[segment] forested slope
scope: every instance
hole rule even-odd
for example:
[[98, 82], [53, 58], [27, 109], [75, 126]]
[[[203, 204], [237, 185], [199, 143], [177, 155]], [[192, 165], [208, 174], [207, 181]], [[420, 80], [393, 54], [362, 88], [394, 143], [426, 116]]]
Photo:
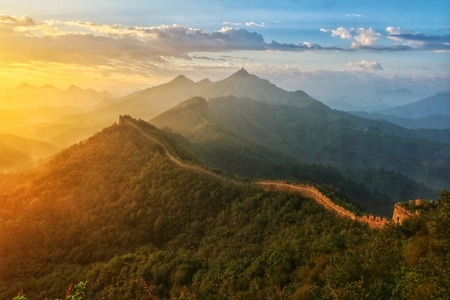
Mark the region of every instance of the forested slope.
[[[444, 193], [439, 206], [424, 219], [408, 223], [401, 227], [389, 227], [383, 231], [371, 230], [356, 222], [336, 216], [314, 202], [294, 194], [263, 190], [248, 184], [237, 184], [177, 166], [167, 156], [160, 143], [153, 142], [134, 127], [116, 125], [105, 129], [85, 142], [71, 147], [31, 173], [0, 179], [0, 299], [10, 299], [22, 289], [29, 299], [63, 298], [65, 288], [70, 282], [87, 281], [87, 299], [224, 299], [235, 298], [258, 299], [331, 299], [335, 298], [372, 299], [443, 297], [449, 293], [448, 270], [448, 227], [449, 195]], [[143, 130], [156, 137], [177, 159], [194, 161], [169, 135], [141, 121]]]

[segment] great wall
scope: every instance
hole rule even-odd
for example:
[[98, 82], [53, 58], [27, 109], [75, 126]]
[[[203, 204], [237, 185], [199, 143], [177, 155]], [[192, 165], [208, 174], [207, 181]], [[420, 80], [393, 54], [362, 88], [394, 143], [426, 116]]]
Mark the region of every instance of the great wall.
[[[392, 222], [396, 224], [400, 224], [406, 219], [413, 215], [403, 207], [405, 206], [397, 203], [394, 207], [394, 212], [392, 221], [383, 217], [370, 215], [358, 216], [343, 207], [336, 204], [329, 198], [323, 194], [316, 188], [312, 186], [301, 184], [296, 184], [279, 181], [274, 181], [262, 180], [253, 182], [253, 184], [264, 189], [276, 190], [291, 193], [297, 193], [308, 198], [312, 199], [329, 211], [331, 211], [342, 217], [348, 218], [363, 224], [367, 224], [370, 228], [383, 228], [388, 224]], [[167, 157], [175, 164], [183, 168], [202, 174], [206, 176], [225, 181], [231, 181], [235, 184], [243, 185], [243, 182], [229, 178], [202, 167], [186, 163], [173, 156], [162, 142], [141, 128], [136, 120], [127, 115], [123, 116], [119, 116], [119, 125], [125, 125], [130, 126], [136, 129], [144, 136], [161, 147]]]

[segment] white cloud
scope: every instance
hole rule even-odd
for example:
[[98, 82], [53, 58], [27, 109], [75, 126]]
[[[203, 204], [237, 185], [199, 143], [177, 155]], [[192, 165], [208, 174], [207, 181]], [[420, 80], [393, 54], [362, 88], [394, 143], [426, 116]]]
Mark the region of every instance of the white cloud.
[[430, 50], [443, 51], [450, 50], [450, 35], [441, 35], [431, 36], [419, 33], [419, 32], [404, 31], [397, 27], [388, 26], [386, 30], [389, 39], [396, 42], [401, 47], [409, 49], [415, 49]]
[[346, 66], [349, 70], [361, 72], [359, 71], [379, 71], [384, 70], [379, 62], [363, 60], [362, 61], [356, 62], [350, 62], [346, 64]]
[[339, 27], [339, 28], [332, 30], [331, 31], [333, 37], [339, 37], [342, 39], [347, 39], [351, 40], [353, 38], [350, 32], [351, 30], [351, 29], [349, 30], [343, 27]]
[[377, 32], [372, 28], [349, 28], [339, 27], [335, 29], [327, 29], [321, 28], [320, 30], [321, 32], [330, 33], [332, 37], [338, 37], [342, 39], [352, 41], [351, 47], [355, 49], [360, 48], [364, 48], [371, 47], [377, 39], [381, 38], [381, 34]]
[[266, 25], [263, 21], [262, 23], [250, 22], [246, 22], [246, 24], [245, 22], [246, 26], [251, 27], [251, 26], [260, 27], [265, 27]]
[[390, 35], [401, 34], [402, 32], [400, 28], [401, 27], [395, 27], [389, 26], [386, 28], [386, 32]]
[[345, 16], [350, 17], [355, 17], [360, 18], [364, 17], [364, 15], [352, 13], [348, 13], [346, 14], [345, 15]]
[[223, 22], [222, 24], [226, 26], [241, 26], [242, 24], [243, 23], [235, 22]]
[[355, 29], [357, 35], [353, 37], [354, 44], [353, 42], [352, 47], [353, 48], [357, 48], [361, 46], [372, 46], [375, 41], [382, 35], [378, 33], [374, 30], [375, 29], [369, 28], [370, 29], [360, 28]]

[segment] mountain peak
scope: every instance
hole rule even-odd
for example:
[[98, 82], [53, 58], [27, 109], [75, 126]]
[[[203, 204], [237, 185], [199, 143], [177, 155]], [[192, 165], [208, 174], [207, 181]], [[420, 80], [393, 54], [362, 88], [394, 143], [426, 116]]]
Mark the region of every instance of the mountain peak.
[[187, 82], [189, 83], [193, 83], [193, 81], [192, 80], [188, 78], [184, 75], [180, 74], [182, 75], [178, 75], [177, 77], [170, 81], [170, 83], [183, 83]]
[[25, 82], [22, 83], [16, 88], [21, 89], [33, 89], [37, 87], [32, 85], [31, 85]]
[[247, 71], [243, 68], [240, 69], [240, 70], [231, 75], [232, 77], [236, 76], [237, 77], [243, 77], [248, 76], [250, 75], [248, 71]]
[[72, 92], [84, 90], [79, 87], [72, 84], [70, 86], [66, 91], [67, 92]]

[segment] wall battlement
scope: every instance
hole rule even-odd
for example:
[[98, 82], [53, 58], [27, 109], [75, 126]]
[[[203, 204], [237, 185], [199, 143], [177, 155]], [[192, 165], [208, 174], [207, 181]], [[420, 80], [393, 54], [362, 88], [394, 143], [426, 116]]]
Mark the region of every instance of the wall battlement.
[[119, 115], [119, 125], [123, 125], [127, 123], [133, 122], [135, 120], [129, 115]]
[[378, 216], [370, 215], [360, 216], [356, 216], [354, 213], [335, 203], [329, 198], [322, 193], [316, 188], [312, 186], [299, 184], [290, 184], [282, 181], [278, 182], [272, 181], [258, 181], [257, 184], [264, 187], [268, 188], [275, 189], [287, 192], [298, 192], [306, 196], [311, 198], [324, 207], [328, 210], [336, 213], [340, 216], [344, 217], [349, 218], [358, 222], [366, 224], [371, 228], [382, 228], [388, 224], [389, 220], [385, 218]]
[[417, 200], [409, 200], [408, 202], [400, 203], [396, 203], [394, 206], [393, 215], [392, 219], [394, 223], [400, 225], [404, 222], [403, 221], [414, 216], [416, 216], [420, 215], [425, 206], [425, 202], [419, 199], [415, 199]]

